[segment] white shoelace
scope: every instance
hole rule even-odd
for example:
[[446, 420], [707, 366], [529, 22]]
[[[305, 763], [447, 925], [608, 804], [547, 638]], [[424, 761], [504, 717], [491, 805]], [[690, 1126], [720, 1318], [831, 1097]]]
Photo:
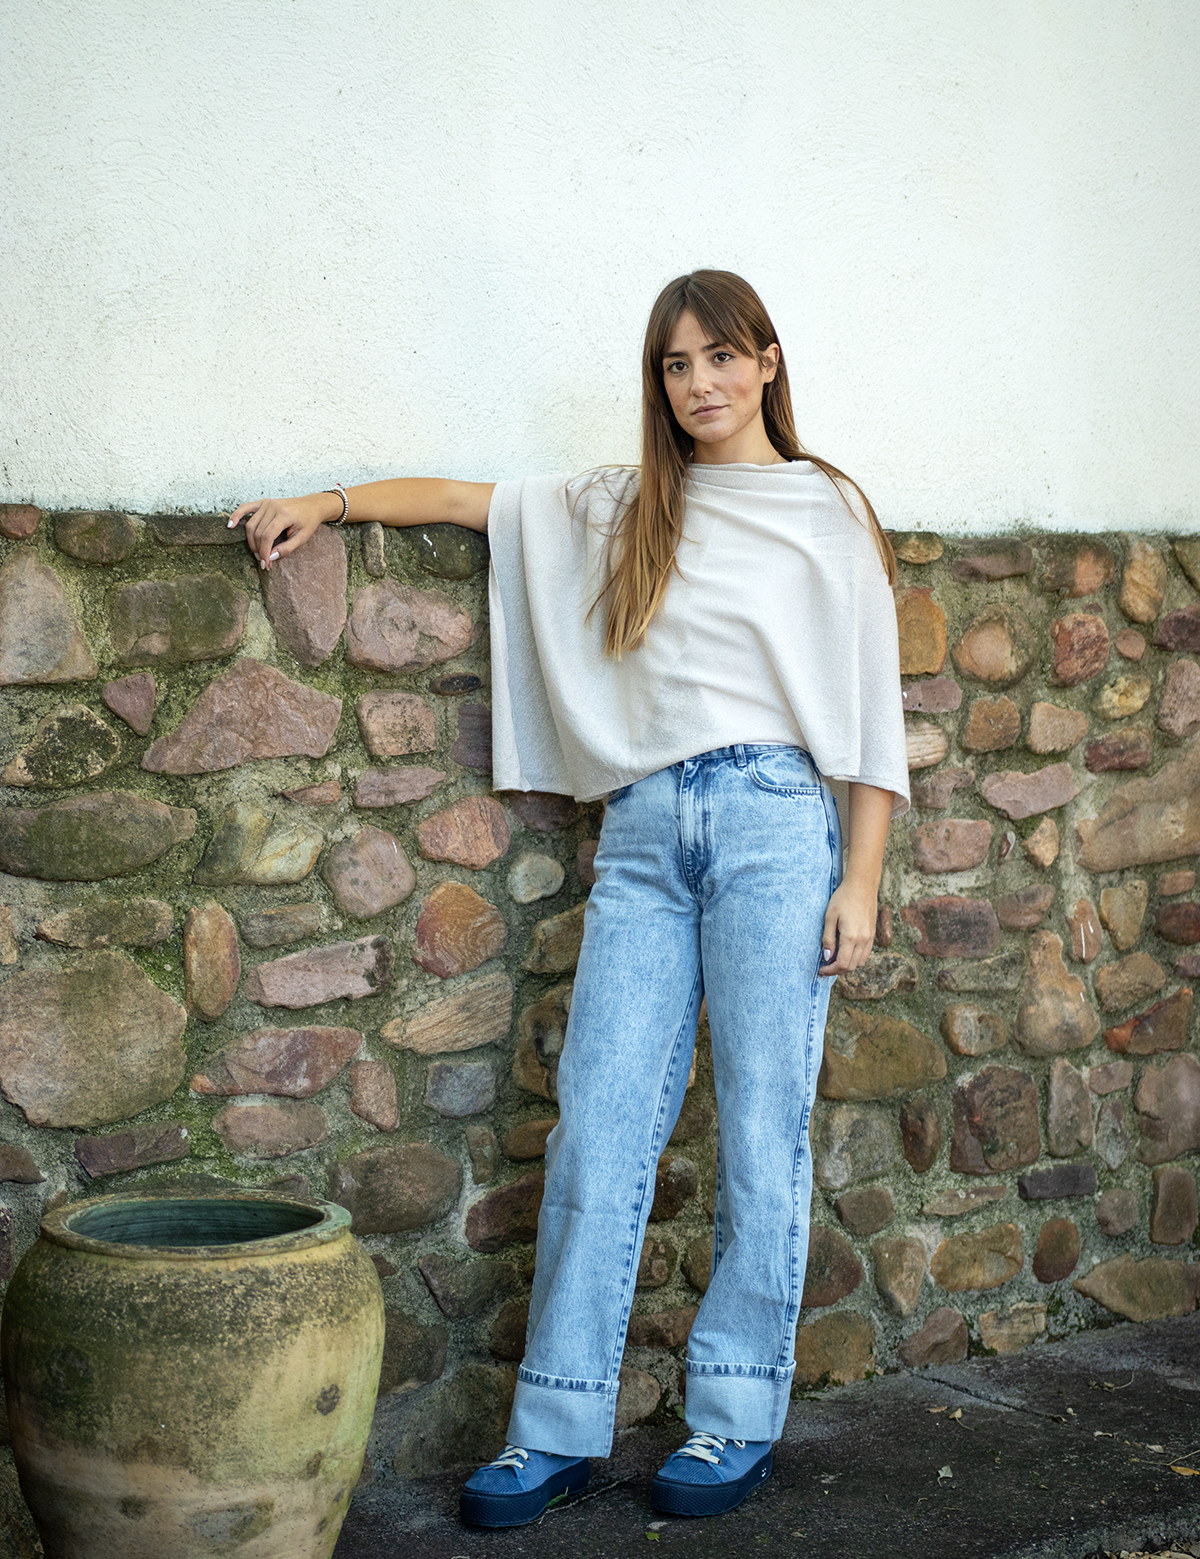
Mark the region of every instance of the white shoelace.
[[[691, 1435], [686, 1443], [676, 1454], [689, 1456], [714, 1465], [720, 1465], [722, 1458], [712, 1453], [719, 1447], [723, 1451], [728, 1442], [727, 1438], [712, 1435], [702, 1432], [696, 1432]], [[735, 1439], [732, 1443], [740, 1449], [745, 1447], [746, 1442]]]
[[487, 1465], [491, 1468], [511, 1468], [515, 1470], [522, 1470], [523, 1464], [528, 1462], [529, 1452], [522, 1448], [514, 1446], [506, 1446], [500, 1457]]

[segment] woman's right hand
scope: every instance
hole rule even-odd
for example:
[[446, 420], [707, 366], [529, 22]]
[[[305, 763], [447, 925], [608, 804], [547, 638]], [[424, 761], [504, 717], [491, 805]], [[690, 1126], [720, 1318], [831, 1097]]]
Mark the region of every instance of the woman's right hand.
[[303, 546], [323, 522], [338, 518], [342, 512], [342, 500], [337, 493], [316, 493], [287, 499], [262, 499], [239, 505], [230, 516], [228, 527], [233, 528], [245, 519], [247, 543], [259, 560], [260, 568], [269, 569], [272, 563]]

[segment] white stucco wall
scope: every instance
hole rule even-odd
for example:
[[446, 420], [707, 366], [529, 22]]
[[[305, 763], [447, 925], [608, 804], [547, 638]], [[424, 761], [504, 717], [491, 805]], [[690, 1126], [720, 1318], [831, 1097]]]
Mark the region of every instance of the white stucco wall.
[[778, 324], [791, 369], [802, 438], [864, 482], [888, 524], [980, 532], [1028, 522], [1057, 529], [1200, 527], [1198, 157], [1200, 7], [1192, 0], [734, 0], [721, 8], [686, 0], [9, 0], [0, 20], [6, 165], [0, 197], [0, 498], [46, 505], [213, 511], [249, 496], [398, 474], [445, 474], [487, 479], [635, 457], [639, 337], [652, 296], [671, 275], [704, 263], [740, 270], [759, 287]]

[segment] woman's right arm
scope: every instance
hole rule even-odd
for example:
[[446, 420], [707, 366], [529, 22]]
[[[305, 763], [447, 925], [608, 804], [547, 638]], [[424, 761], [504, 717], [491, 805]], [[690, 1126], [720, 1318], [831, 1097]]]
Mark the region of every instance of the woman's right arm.
[[[347, 523], [377, 522], [396, 527], [435, 523], [453, 523], [485, 533], [494, 484], [431, 478], [397, 478], [345, 488], [348, 500]], [[304, 544], [322, 523], [340, 518], [343, 502], [337, 492], [323, 492], [285, 499], [265, 499], [243, 504], [234, 510], [228, 523], [231, 529], [245, 519], [247, 542], [264, 569]]]

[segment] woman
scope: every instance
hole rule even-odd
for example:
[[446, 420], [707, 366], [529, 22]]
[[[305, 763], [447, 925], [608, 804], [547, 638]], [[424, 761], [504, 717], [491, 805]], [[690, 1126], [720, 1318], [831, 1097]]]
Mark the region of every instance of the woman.
[[[861, 967], [872, 945], [887, 822], [908, 803], [890, 548], [864, 495], [842, 473], [804, 453], [796, 437], [782, 350], [762, 303], [746, 282], [727, 272], [699, 271], [669, 283], [653, 306], [643, 353], [643, 460], [638, 470], [490, 484], [408, 479], [242, 506], [234, 512], [263, 568], [303, 544], [321, 522], [342, 519], [400, 525], [447, 521], [490, 532], [495, 786], [608, 798], [558, 1082], [560, 1121], [550, 1135], [529, 1324], [505, 1452], [467, 1482], [462, 1517], [483, 1526], [521, 1525], [588, 1481], [588, 1457], [610, 1453], [620, 1360], [659, 1157], [683, 1101], [700, 1004], [706, 998], [713, 1043], [719, 1142], [712, 1275], [687, 1344], [686, 1420], [693, 1433], [654, 1480], [655, 1507], [693, 1516], [731, 1510], [768, 1475], [787, 1409], [807, 1251], [811, 1172], [808, 1131], [832, 976]], [[828, 781], [848, 781], [849, 846], [844, 875], [840, 824]]]

